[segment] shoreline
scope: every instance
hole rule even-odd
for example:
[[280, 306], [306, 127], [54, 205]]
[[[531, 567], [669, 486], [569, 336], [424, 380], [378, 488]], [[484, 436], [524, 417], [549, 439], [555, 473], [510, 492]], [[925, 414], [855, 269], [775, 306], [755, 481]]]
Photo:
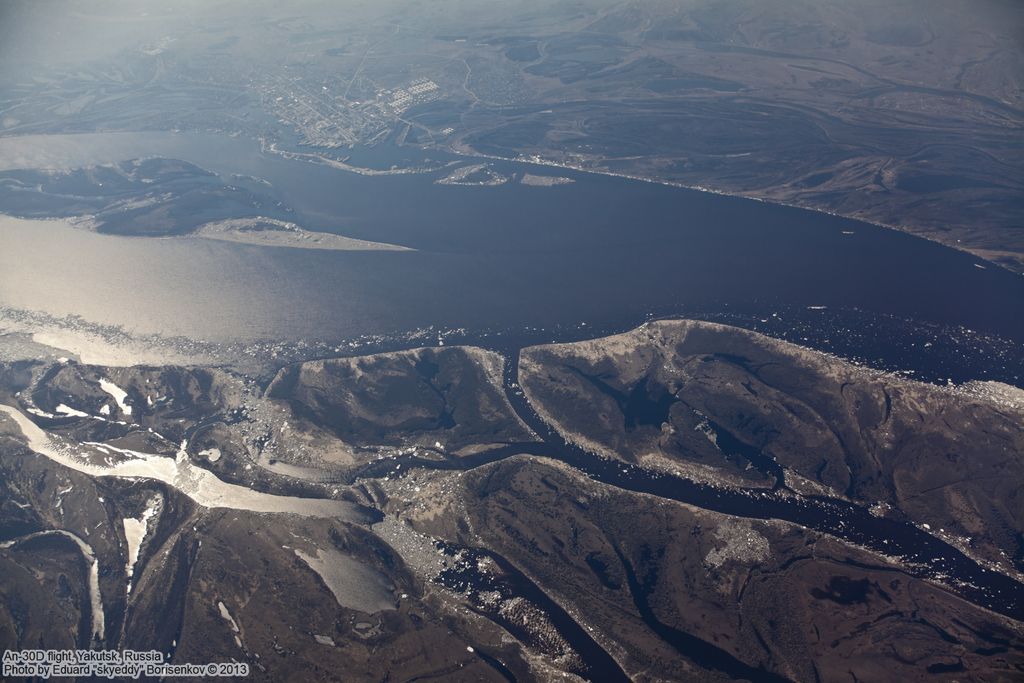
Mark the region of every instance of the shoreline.
[[[727, 197], [731, 197], [802, 210], [858, 222], [868, 225], [909, 235], [969, 255], [984, 264], [990, 264], [1012, 274], [1024, 277], [1024, 253], [989, 248], [974, 250], [946, 242], [904, 227], [850, 214], [836, 212], [816, 206], [718, 189], [712, 187], [576, 165], [543, 158], [537, 155], [531, 156], [503, 157], [458, 147], [434, 150], [464, 159], [484, 159], [509, 163], [529, 164], [542, 167], [562, 169], [575, 172], [626, 179]], [[258, 144], [260, 153], [269, 154], [291, 160], [323, 165], [364, 176], [409, 175], [438, 172], [459, 162], [453, 161], [431, 167], [380, 169], [356, 166], [315, 152], [286, 151], [262, 135], [252, 136], [242, 134], [234, 137], [243, 137]], [[114, 134], [139, 135], [150, 133], [165, 134], [173, 136], [193, 134], [210, 135], [223, 135], [225, 131], [191, 130], [170, 130], [146, 131], [135, 131], [35, 133], [20, 135], [0, 135], [0, 141], [56, 136], [64, 137]], [[1022, 261], [1021, 270], [1016, 270], [985, 255], [992, 252], [1011, 254]], [[164, 156], [159, 154], [147, 154], [136, 158], [150, 158]]]
[[[456, 155], [464, 159], [483, 159], [508, 163], [527, 164], [576, 172], [643, 182], [664, 186], [803, 210], [838, 218], [860, 222], [868, 225], [909, 235], [970, 255], [985, 264], [989, 264], [1016, 275], [1024, 277], [1024, 253], [1016, 255], [1022, 262], [1022, 269], [1018, 271], [979, 253], [996, 251], [1012, 255], [1016, 252], [990, 249], [976, 251], [939, 240], [904, 227], [850, 214], [841, 213], [810, 205], [718, 189], [702, 185], [698, 185], [577, 165], [531, 156], [505, 157], [454, 147], [438, 151]], [[383, 170], [355, 166], [315, 153], [291, 152], [279, 149], [275, 143], [266, 144], [261, 136], [261, 151], [293, 160], [317, 163], [366, 176], [429, 173], [449, 167], [451, 163], [435, 168], [418, 168]]]

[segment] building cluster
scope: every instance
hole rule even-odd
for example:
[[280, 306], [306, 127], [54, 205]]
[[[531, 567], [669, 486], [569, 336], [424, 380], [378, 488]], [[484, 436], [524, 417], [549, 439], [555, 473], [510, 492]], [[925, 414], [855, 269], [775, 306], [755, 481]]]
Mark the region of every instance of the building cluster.
[[348, 147], [357, 144], [372, 145], [388, 134], [409, 108], [438, 99], [441, 94], [440, 86], [430, 79], [420, 78], [403, 87], [377, 90], [373, 98], [361, 101], [348, 98], [346, 94], [336, 93], [327, 85], [312, 88], [302, 82], [300, 78], [280, 76], [260, 86], [264, 106], [280, 121], [294, 128], [302, 145], [326, 148]]

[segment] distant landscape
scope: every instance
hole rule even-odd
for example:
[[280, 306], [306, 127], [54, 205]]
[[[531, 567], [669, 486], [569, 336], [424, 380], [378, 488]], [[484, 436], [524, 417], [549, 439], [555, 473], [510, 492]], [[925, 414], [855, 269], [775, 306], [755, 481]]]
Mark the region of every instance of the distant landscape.
[[[44, 48], [14, 26], [40, 21], [45, 11], [28, 3], [11, 3], [1, 49], [7, 67], [0, 74], [0, 134], [143, 130], [213, 131], [262, 139], [271, 148], [383, 169], [419, 167], [432, 150], [477, 156], [526, 157], [547, 163], [628, 175], [805, 206], [887, 225], [963, 249], [1019, 273], [1024, 271], [1024, 137], [1024, 64], [1019, 7], [1013, 0], [928, 2], [924, 20], [920, 2], [786, 0], [689, 2], [592, 2], [510, 3], [477, 7], [456, 2], [406, 6], [389, 3], [347, 3], [343, 18], [329, 4], [310, 4], [301, 18], [258, 2], [241, 18], [225, 5], [193, 13], [152, 4], [141, 17], [121, 17], [116, 3], [83, 7], [48, 19], [61, 43]], [[116, 34], [109, 47], [82, 44], [91, 26]], [[331, 28], [358, 25], [355, 33]], [[393, 147], [382, 155], [366, 149]]]
[[[1018, 0], [289, 0], [12, 0], [0, 3], [0, 643], [2, 680], [201, 680], [213, 672], [244, 681], [767, 683], [900, 682], [1015, 683], [1024, 673], [1024, 5]], [[39, 669], [31, 657], [119, 658], [146, 652], [169, 670]]]

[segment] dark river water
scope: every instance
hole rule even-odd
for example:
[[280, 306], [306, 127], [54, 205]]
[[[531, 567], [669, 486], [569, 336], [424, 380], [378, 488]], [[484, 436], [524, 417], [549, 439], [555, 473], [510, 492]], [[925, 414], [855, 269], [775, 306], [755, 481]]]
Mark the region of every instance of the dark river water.
[[180, 158], [222, 174], [247, 174], [267, 180], [274, 197], [294, 210], [297, 222], [316, 229], [413, 247], [416, 252], [336, 252], [257, 247], [192, 239], [125, 238], [73, 231], [59, 225], [0, 223], [0, 305], [67, 315], [135, 330], [218, 341], [245, 339], [343, 339], [365, 334], [392, 334], [429, 326], [465, 329], [546, 327], [586, 322], [597, 327], [632, 324], [650, 312], [679, 308], [758, 312], [785, 305], [856, 309], [973, 329], [1024, 342], [1024, 279], [992, 266], [981, 270], [972, 256], [890, 230], [818, 213], [626, 179], [499, 162], [498, 171], [569, 176], [577, 182], [553, 187], [533, 187], [514, 182], [494, 187], [437, 185], [434, 181], [445, 173], [367, 176], [265, 154], [251, 141], [190, 135], [140, 134], [0, 139], [0, 166], [92, 162], [160, 155]]

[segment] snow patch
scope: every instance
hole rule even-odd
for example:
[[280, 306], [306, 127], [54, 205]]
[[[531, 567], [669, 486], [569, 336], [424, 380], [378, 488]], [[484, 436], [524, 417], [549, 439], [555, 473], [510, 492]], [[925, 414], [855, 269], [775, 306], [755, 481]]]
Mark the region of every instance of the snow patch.
[[220, 615], [224, 620], [228, 621], [234, 633], [239, 633], [240, 630], [235, 620], [225, 605], [223, 601], [218, 601], [217, 605]]
[[[138, 560], [142, 544], [148, 532], [149, 521], [157, 512], [157, 500], [152, 498], [140, 518], [123, 518], [124, 531], [128, 547], [128, 556], [126, 566], [126, 574], [130, 580], [133, 575], [134, 567]], [[131, 582], [129, 579], [127, 592], [131, 592]]]
[[115, 384], [105, 379], [100, 378], [99, 383], [102, 390], [112, 396], [125, 416], [130, 416], [132, 413], [132, 407], [126, 404], [127, 393]]
[[29, 407], [25, 409], [30, 413], [37, 416], [49, 418], [54, 418], [58, 416], [41, 410], [35, 407]]
[[62, 403], [55, 408], [56, 412], [62, 414], [75, 417], [91, 417], [87, 413], [70, 407]]
[[216, 463], [221, 457], [221, 452], [219, 448], [212, 448], [199, 451], [199, 456], [204, 457], [211, 463]]

